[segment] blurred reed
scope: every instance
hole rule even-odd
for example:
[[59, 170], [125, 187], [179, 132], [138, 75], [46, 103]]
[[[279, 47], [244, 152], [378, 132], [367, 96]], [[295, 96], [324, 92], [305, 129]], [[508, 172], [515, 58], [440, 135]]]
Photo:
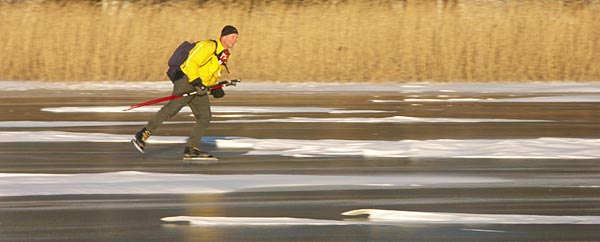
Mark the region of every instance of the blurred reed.
[[230, 66], [232, 77], [241, 77], [246, 80], [278, 81], [351, 82], [402, 82], [425, 81], [449, 82], [522, 81], [600, 81], [600, 4], [587, 1], [527, 0], [389, 0], [329, 1], [319, 0], [260, 1], [50, 1], [28, 1], [0, 2], [0, 80], [95, 80], [165, 80], [166, 61], [180, 41], [218, 38], [219, 30], [226, 24], [235, 25], [240, 31], [239, 42], [232, 51]]

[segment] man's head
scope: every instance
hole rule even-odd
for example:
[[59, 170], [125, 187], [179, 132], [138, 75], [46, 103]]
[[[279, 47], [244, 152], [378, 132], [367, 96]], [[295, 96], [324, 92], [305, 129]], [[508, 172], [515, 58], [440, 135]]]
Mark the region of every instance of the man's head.
[[226, 49], [233, 48], [236, 42], [237, 42], [238, 34], [238, 30], [234, 27], [230, 25], [227, 25], [222, 29], [220, 38], [221, 42]]

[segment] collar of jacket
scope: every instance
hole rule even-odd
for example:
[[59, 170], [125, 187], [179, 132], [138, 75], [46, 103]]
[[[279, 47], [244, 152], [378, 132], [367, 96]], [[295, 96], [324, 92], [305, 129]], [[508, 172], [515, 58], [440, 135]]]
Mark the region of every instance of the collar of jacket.
[[218, 54], [220, 53], [225, 49], [222, 43], [221, 42], [220, 38], [216, 40], [217, 46], [215, 53], [216, 52]]

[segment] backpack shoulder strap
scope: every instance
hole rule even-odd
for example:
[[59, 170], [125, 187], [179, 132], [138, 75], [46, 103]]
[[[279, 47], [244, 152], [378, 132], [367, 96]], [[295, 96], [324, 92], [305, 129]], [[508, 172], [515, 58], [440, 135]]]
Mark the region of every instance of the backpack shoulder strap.
[[218, 44], [216, 40], [210, 39], [210, 41], [212, 41], [215, 45], [214, 55], [218, 57], [218, 56], [217, 52], [216, 52], [218, 48]]
[[[215, 48], [214, 55], [218, 58], [216, 59], [220, 59], [219, 54], [221, 54], [216, 52], [218, 48], [218, 44], [216, 40], [211, 39], [211, 41], [215, 44]], [[227, 72], [230, 73], [229, 69], [226, 63], [223, 63], [223, 65], [226, 69]]]

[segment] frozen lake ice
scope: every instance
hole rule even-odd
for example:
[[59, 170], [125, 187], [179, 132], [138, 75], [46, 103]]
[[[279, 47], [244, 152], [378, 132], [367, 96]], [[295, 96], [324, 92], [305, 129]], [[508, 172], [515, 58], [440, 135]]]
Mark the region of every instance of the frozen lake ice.
[[[218, 164], [192, 164], [181, 161], [182, 146], [194, 120], [186, 110], [164, 124], [150, 141], [146, 155], [138, 155], [126, 142], [160, 106], [153, 106], [122, 112], [128, 105], [169, 95], [169, 82], [154, 83], [140, 93], [139, 83], [106, 82], [88, 83], [0, 82], [2, 95], [0, 127], [0, 229], [3, 241], [57, 240], [62, 241], [105, 241], [109, 240], [144, 241], [293, 241], [394, 241], [398, 240], [507, 241], [575, 241], [600, 239], [596, 229], [600, 209], [599, 126], [600, 83], [400, 84], [363, 86], [354, 84], [341, 85], [244, 83], [227, 90], [227, 97], [213, 101], [213, 121], [203, 148], [222, 158]], [[346, 213], [365, 216], [342, 216]]]

